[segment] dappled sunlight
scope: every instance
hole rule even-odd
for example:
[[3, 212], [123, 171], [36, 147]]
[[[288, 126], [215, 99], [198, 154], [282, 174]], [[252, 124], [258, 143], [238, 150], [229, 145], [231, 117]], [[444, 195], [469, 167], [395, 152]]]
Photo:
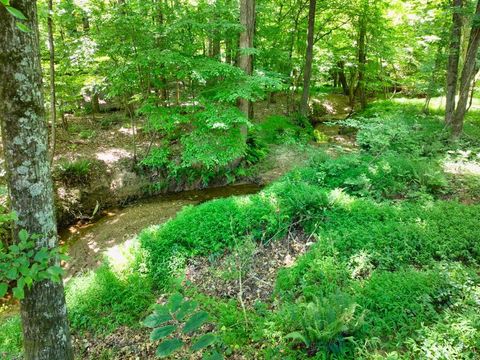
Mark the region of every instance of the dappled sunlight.
[[132, 266], [139, 255], [140, 247], [138, 240], [135, 236], [125, 241], [124, 243], [115, 245], [109, 248], [105, 252], [105, 256], [106, 260], [111, 267], [114, 272], [119, 273], [127, 270]]
[[330, 204], [342, 208], [349, 210], [351, 206], [356, 200], [353, 196], [351, 196], [344, 191], [344, 190], [340, 188], [336, 188], [336, 189], [330, 191], [328, 195], [328, 199]]
[[120, 160], [124, 158], [129, 158], [133, 155], [132, 154], [131, 152], [124, 149], [118, 148], [111, 148], [113, 149], [109, 149], [99, 152], [96, 153], [96, 158], [99, 160], [104, 162], [108, 164], [111, 164]]
[[442, 165], [445, 172], [456, 175], [471, 175], [480, 176], [480, 153], [474, 153], [470, 150], [457, 150], [455, 151], [449, 151], [447, 156]]

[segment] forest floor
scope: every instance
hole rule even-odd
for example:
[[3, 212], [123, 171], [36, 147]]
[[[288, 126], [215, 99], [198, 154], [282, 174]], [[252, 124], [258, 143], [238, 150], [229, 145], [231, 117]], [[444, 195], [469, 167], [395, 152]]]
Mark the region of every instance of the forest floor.
[[[480, 130], [477, 110], [472, 111], [466, 125], [466, 136], [459, 142], [451, 142], [441, 125], [441, 114], [433, 108], [430, 115], [421, 114], [416, 100], [374, 103], [360, 116], [340, 125], [319, 123], [316, 127], [317, 142], [300, 142], [282, 134], [279, 142], [270, 144], [268, 155], [253, 169], [259, 183], [271, 186], [241, 185], [168, 195], [109, 210], [99, 221], [65, 229], [62, 238], [73, 258], [68, 266], [67, 295], [77, 359], [155, 359], [156, 343], [148, 340], [150, 330], [140, 324], [154, 304], [167, 304], [171, 292], [180, 290], [186, 297], [198, 300], [211, 316], [213, 324], [203, 327], [203, 331], [215, 330], [221, 340], [222, 350], [228, 359], [307, 359], [313, 351], [321, 355], [341, 350], [341, 359], [396, 359], [423, 358], [424, 351], [448, 353], [447, 358], [463, 359], [477, 353], [480, 334], [478, 315], [474, 315], [480, 287], [478, 272], [478, 231], [480, 192]], [[19, 330], [19, 318], [9, 316], [0, 328], [0, 351], [18, 351], [20, 339], [10, 334]], [[325, 317], [331, 333], [327, 346], [303, 325]], [[315, 339], [317, 347], [309, 348], [287, 337], [293, 330]], [[153, 260], [162, 275], [144, 275]], [[184, 351], [170, 358], [195, 359], [202, 357]], [[269, 117], [262, 123], [271, 127], [283, 119]], [[143, 262], [143, 250], [160, 258]], [[173, 246], [179, 254], [169, 255], [168, 250]], [[344, 336], [355, 337], [355, 342], [345, 341]], [[192, 338], [185, 335], [182, 340], [191, 344]], [[355, 126], [359, 136], [350, 130]], [[321, 313], [327, 307], [332, 313]], [[284, 111], [279, 103], [276, 111]], [[241, 231], [231, 238], [232, 231]]]

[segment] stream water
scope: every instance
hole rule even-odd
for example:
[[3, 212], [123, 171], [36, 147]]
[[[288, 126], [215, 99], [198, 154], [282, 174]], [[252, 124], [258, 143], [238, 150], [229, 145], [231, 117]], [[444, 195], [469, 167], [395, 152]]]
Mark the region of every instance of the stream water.
[[255, 193], [262, 189], [259, 185], [246, 184], [212, 188], [203, 190], [191, 191], [158, 196], [133, 203], [123, 208], [114, 208], [103, 212], [101, 218], [94, 222], [82, 225], [75, 225], [59, 231], [60, 243], [67, 246], [67, 252], [70, 257], [70, 261], [66, 266], [67, 275], [66, 280], [83, 271], [94, 268], [102, 262], [102, 254], [109, 249], [133, 237], [146, 227], [162, 223], [175, 216], [184, 206], [198, 204], [209, 200], [236, 195], [245, 195]]

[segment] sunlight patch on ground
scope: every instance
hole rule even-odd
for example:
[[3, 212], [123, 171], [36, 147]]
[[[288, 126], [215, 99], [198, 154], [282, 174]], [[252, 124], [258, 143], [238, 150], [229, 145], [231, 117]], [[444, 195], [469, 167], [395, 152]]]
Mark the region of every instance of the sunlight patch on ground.
[[443, 170], [447, 173], [458, 175], [476, 175], [480, 176], [480, 154], [475, 154], [470, 151], [458, 150], [454, 152], [449, 152], [449, 155], [443, 163]]
[[128, 158], [132, 156], [131, 152], [124, 149], [117, 148], [113, 148], [100, 152], [96, 153], [96, 158], [108, 164], [111, 164], [118, 161], [123, 158]]

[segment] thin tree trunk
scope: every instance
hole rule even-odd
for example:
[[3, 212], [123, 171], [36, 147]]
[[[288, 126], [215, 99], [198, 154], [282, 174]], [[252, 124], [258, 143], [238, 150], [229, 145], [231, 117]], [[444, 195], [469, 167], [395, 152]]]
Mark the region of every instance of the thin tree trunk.
[[367, 15], [369, 3], [369, 0], [364, 0], [364, 8], [359, 20], [359, 31], [358, 54], [358, 62], [359, 66], [358, 75], [358, 86], [361, 108], [365, 109], [367, 104], [366, 93], [365, 75], [366, 65], [366, 46], [367, 24]]
[[344, 61], [339, 61], [337, 64], [339, 70], [338, 71], [338, 78], [339, 82], [341, 85], [343, 90], [343, 94], [348, 96], [349, 94], [349, 88], [346, 77], [344, 69]]
[[[240, 22], [243, 27], [243, 29], [240, 35], [240, 39], [238, 63], [238, 67], [242, 69], [249, 77], [253, 72], [253, 57], [249, 50], [253, 48], [255, 25], [255, 0], [240, 0]], [[239, 108], [249, 120], [253, 118], [253, 106], [252, 102], [246, 99], [239, 99], [238, 104]], [[247, 128], [242, 126], [242, 134], [246, 137]]]
[[[15, 24], [15, 20], [4, 7], [0, 6], [0, 89], [0, 113], [6, 172], [12, 211], [16, 212], [18, 219], [14, 226], [13, 236], [17, 242], [20, 229], [25, 229], [31, 234], [38, 234], [35, 246], [52, 248], [57, 246], [57, 232], [54, 212], [53, 191], [48, 153], [48, 132], [43, 102], [36, 2], [27, 0], [12, 0], [11, 5], [24, 13], [28, 20], [25, 24], [31, 29], [27, 33], [19, 31]], [[28, 360], [74, 359], [67, 320], [67, 312], [62, 282], [56, 283], [49, 280], [33, 283], [31, 288], [25, 290], [25, 297], [20, 303], [24, 342], [24, 357]]]
[[452, 7], [453, 5], [453, 23], [450, 38], [449, 55], [448, 59], [447, 72], [446, 93], [445, 122], [448, 126], [451, 124], [454, 116], [455, 108], [455, 99], [457, 90], [458, 74], [460, 54], [461, 40], [462, 24], [463, 22], [461, 12], [463, 8], [463, 0], [453, 0]]
[[313, 55], [314, 33], [315, 20], [316, 8], [316, 0], [310, 0], [309, 7], [308, 25], [307, 36], [307, 44], [305, 60], [305, 64], [303, 82], [303, 89], [301, 102], [300, 107], [300, 113], [303, 117], [308, 115], [308, 103], [310, 91], [310, 86], [312, 69]]
[[453, 137], [459, 137], [463, 130], [464, 119], [466, 112], [471, 83], [475, 74], [476, 60], [480, 42], [480, 20], [478, 19], [480, 16], [480, 0], [478, 0], [470, 34], [466, 57], [461, 77], [459, 97], [452, 124], [452, 133]]
[[50, 106], [51, 128], [51, 144], [50, 163], [53, 164], [55, 154], [56, 142], [56, 99], [55, 76], [55, 53], [53, 33], [53, 0], [48, 0], [48, 18], [47, 22], [48, 32], [48, 40], [50, 57], [49, 58], [50, 65], [49, 69], [50, 73]]

